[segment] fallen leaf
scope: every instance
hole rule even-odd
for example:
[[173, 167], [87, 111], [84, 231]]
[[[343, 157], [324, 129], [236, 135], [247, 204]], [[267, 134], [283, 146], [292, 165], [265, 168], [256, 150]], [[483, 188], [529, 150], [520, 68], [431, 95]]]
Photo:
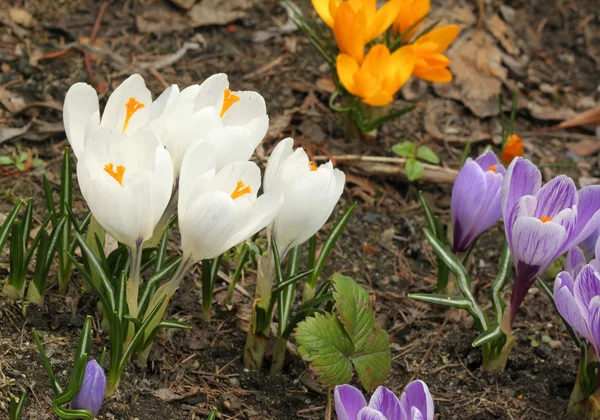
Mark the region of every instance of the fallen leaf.
[[321, 77], [316, 80], [316, 86], [317, 90], [318, 90], [325, 93], [333, 94], [336, 88], [333, 79], [329, 76], [325, 76], [327, 77]]
[[[576, 113], [573, 109], [565, 107], [557, 108], [551, 105], [541, 105], [531, 100], [527, 103], [527, 107], [532, 117], [533, 117], [539, 120], [559, 120], [557, 121], [567, 120], [576, 116]], [[565, 128], [563, 127], [557, 127], [560, 128]]]
[[372, 256], [376, 256], [379, 254], [380, 250], [379, 248], [366, 242], [363, 242], [362, 247], [362, 251]]
[[502, 55], [490, 36], [480, 29], [466, 30], [453, 44], [446, 54], [451, 61], [450, 68], [454, 76], [452, 83], [434, 83], [435, 93], [442, 97], [454, 99], [462, 102], [478, 117], [483, 118], [498, 115], [499, 111], [497, 96], [501, 91], [502, 83], [507, 77], [507, 71], [502, 65]]
[[4, 142], [20, 136], [26, 133], [30, 128], [33, 122], [29, 122], [29, 123], [21, 127], [14, 128], [8, 127], [0, 127], [0, 144]]
[[26, 106], [26, 102], [24, 98], [14, 92], [8, 90], [0, 86], [0, 102], [6, 109], [12, 113], [19, 111]]
[[584, 157], [591, 156], [597, 154], [600, 150], [600, 139], [593, 140], [589, 139], [585, 139], [575, 143], [568, 143], [566, 146], [569, 150], [578, 155]]
[[253, 6], [255, 0], [203, 0], [200, 4], [196, 4], [189, 12], [193, 27], [212, 25], [225, 25], [245, 16], [247, 9]]
[[520, 52], [519, 48], [515, 45], [513, 41], [516, 37], [512, 28], [507, 25], [498, 15], [494, 15], [494, 16], [486, 20], [487, 26], [492, 35], [497, 39], [505, 50], [510, 54], [514, 56], [519, 56]]
[[271, 118], [270, 117], [269, 126], [266, 136], [266, 139], [277, 139], [281, 138], [281, 133], [285, 131], [290, 125], [295, 108], [291, 110], [287, 109], [289, 110], [285, 110], [283, 114], [277, 115]]
[[188, 18], [173, 10], [160, 7], [146, 10], [139, 15], [137, 15], [135, 20], [137, 29], [142, 33], [155, 33], [159, 34], [164, 33], [169, 33], [183, 30], [189, 28], [189, 18]]
[[187, 10], [192, 8], [196, 2], [196, 0], [170, 0], [172, 3], [181, 8]]
[[24, 27], [29, 28], [33, 26], [34, 20], [33, 16], [27, 10], [20, 8], [9, 8], [9, 16], [13, 22]]

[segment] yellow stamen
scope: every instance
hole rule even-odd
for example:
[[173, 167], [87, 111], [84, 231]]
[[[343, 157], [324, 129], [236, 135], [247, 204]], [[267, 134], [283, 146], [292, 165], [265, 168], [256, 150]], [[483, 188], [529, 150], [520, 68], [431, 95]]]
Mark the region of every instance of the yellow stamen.
[[319, 168], [315, 165], [314, 165], [313, 161], [309, 161], [309, 163], [308, 163], [310, 171], [317, 171], [318, 169]]
[[145, 105], [136, 100], [134, 97], [130, 97], [128, 101], [125, 105], [126, 111], [126, 115], [124, 123], [121, 132], [124, 133], [129, 123], [131, 118], [134, 114], [136, 112], [141, 109], [145, 107]]
[[240, 179], [237, 183], [236, 187], [232, 193], [230, 197], [234, 200], [244, 195], [251, 193], [251, 188], [249, 185], [245, 185]]
[[496, 172], [497, 170], [496, 166], [489, 166], [489, 167], [488, 169], [493, 172]]
[[115, 171], [112, 163], [109, 163], [104, 166], [104, 170], [121, 185], [122, 185], [122, 180], [126, 169], [124, 166], [120, 165], [117, 166]]
[[232, 93], [230, 89], [225, 89], [224, 92], [224, 99], [220, 115], [221, 119], [224, 116], [227, 111], [232, 105], [240, 100], [240, 97]]
[[543, 224], [544, 223], [548, 222], [552, 220], [552, 218], [547, 216], [543, 216], [539, 218], [541, 219], [539, 220], [541, 220]]

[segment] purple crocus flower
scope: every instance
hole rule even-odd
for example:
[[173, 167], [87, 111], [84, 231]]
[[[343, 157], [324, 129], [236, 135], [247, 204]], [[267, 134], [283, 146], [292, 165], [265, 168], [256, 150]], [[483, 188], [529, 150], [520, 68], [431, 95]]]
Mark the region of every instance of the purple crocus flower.
[[564, 270], [570, 274], [572, 278], [576, 278], [578, 274], [581, 270], [587, 263], [583, 250], [580, 247], [576, 246], [569, 250], [566, 256], [564, 264]]
[[356, 388], [350, 385], [336, 386], [334, 393], [334, 398], [338, 420], [434, 420], [434, 409], [432, 397], [426, 384], [422, 381], [417, 380], [410, 383], [406, 388], [400, 399], [395, 396], [393, 392], [382, 386], [378, 387], [372, 396], [368, 405], [362, 393]]
[[554, 286], [554, 295], [557, 308], [562, 317], [583, 337], [591, 344], [595, 351], [597, 358], [600, 358], [600, 331], [598, 327], [600, 324], [600, 273], [590, 264], [583, 267], [574, 280], [569, 272], [563, 271], [557, 276]]
[[106, 383], [106, 378], [103, 368], [94, 360], [92, 360], [87, 363], [83, 383], [79, 392], [71, 402], [71, 407], [74, 409], [82, 409], [90, 411], [95, 417], [100, 409], [104, 398]]
[[516, 273], [515, 284], [511, 298], [511, 323], [513, 322], [517, 311], [537, 275], [546, 271], [555, 259], [589, 236], [599, 226], [600, 214], [600, 186], [590, 186], [577, 191], [572, 179], [564, 175], [557, 176], [542, 187], [540, 171], [534, 164], [523, 158], [513, 160], [505, 175], [501, 191], [501, 202], [507, 239], [515, 267]]
[[474, 160], [468, 158], [457, 176], [452, 190], [451, 215], [454, 235], [453, 252], [464, 252], [477, 237], [496, 223], [501, 215], [500, 198], [499, 194], [505, 173], [505, 169], [499, 162], [494, 152], [489, 151]]

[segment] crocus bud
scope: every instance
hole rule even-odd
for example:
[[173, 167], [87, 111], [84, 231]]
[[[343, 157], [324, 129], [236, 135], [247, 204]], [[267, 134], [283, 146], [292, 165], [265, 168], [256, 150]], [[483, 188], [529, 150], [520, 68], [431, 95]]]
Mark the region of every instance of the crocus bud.
[[288, 138], [281, 141], [273, 151], [268, 161], [264, 177], [264, 193], [278, 193], [283, 195], [284, 199], [283, 207], [275, 219], [269, 227], [269, 233], [276, 241], [281, 258], [291, 249], [302, 244], [317, 232], [329, 218], [344, 189], [345, 177], [343, 172], [334, 168], [330, 161], [318, 167], [311, 162], [304, 150], [300, 148], [293, 150], [293, 139]]
[[454, 236], [453, 247], [453, 252], [464, 252], [477, 237], [497, 222], [501, 215], [501, 210], [499, 194], [505, 172], [504, 168], [498, 161], [494, 153], [489, 151], [474, 160], [468, 158], [460, 171], [453, 186], [451, 204], [451, 213]]
[[508, 138], [502, 152], [502, 159], [506, 164], [510, 164], [515, 158], [523, 156], [524, 150], [524, 146], [522, 142], [521, 137], [515, 134], [511, 134]]
[[106, 377], [102, 367], [94, 360], [92, 360], [87, 363], [83, 383], [79, 392], [71, 402], [71, 407], [74, 409], [82, 409], [90, 411], [95, 417], [100, 409], [104, 399], [106, 384]]
[[427, 386], [424, 382], [419, 380], [410, 382], [399, 400], [393, 392], [382, 386], [378, 387], [367, 404], [365, 399], [358, 389], [350, 385], [336, 386], [334, 393], [336, 412], [339, 420], [369, 420], [373, 419], [382, 420], [434, 420], [434, 409], [433, 400]]

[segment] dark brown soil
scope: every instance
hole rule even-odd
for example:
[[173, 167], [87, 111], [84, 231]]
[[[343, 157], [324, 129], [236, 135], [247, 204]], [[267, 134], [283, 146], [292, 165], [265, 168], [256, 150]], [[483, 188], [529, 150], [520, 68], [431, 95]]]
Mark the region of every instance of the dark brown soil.
[[[504, 373], [495, 376], [480, 372], [481, 354], [469, 344], [477, 335], [470, 318], [407, 299], [407, 292], [433, 291], [436, 277], [433, 254], [420, 232], [425, 225], [416, 192], [421, 188], [443, 221], [449, 218], [450, 186], [408, 182], [390, 178], [368, 178], [355, 168], [345, 167], [350, 182], [334, 214], [337, 218], [353, 202], [360, 203], [333, 253], [326, 275], [338, 271], [356, 278], [375, 296], [379, 323], [388, 331], [392, 344], [393, 368], [386, 385], [399, 394], [412, 376], [425, 380], [431, 389], [439, 419], [562, 419], [575, 378], [579, 355], [548, 299], [534, 288], [526, 299], [514, 327], [518, 341]], [[252, 34], [285, 20], [285, 13], [276, 0], [258, 1], [245, 17], [229, 26], [214, 26], [156, 34], [141, 34], [136, 26], [136, 16], [152, 12], [185, 15], [165, 0], [135, 0], [110, 4], [97, 40], [130, 62], [147, 62], [178, 50], [184, 42], [204, 36], [203, 46], [159, 73], [169, 83], [184, 85], [200, 82], [213, 73], [226, 72], [235, 88], [258, 90], [266, 99], [273, 124], [292, 119], [266, 138], [263, 151], [267, 154], [277, 140], [292, 134], [308, 151], [391, 156], [391, 145], [409, 139], [433, 147], [446, 167], [456, 168], [462, 150], [432, 138], [424, 129], [425, 107], [384, 127], [375, 146], [343, 139], [342, 124], [327, 106], [327, 94], [314, 86], [327, 72], [307, 41], [299, 33], [253, 44]], [[283, 375], [272, 377], [243, 371], [241, 357], [246, 334], [241, 330], [250, 300], [239, 295], [233, 313], [218, 305], [212, 324], [205, 326], [199, 321], [200, 293], [192, 273], [170, 305], [171, 316], [189, 323], [193, 329], [159, 336], [146, 367], [128, 366], [117, 394], [104, 403], [99, 419], [203, 419], [211, 407], [218, 407], [223, 419], [325, 419], [326, 394], [298, 356], [290, 356]], [[108, 340], [99, 327], [95, 299], [84, 291], [77, 273], [67, 299], [50, 287], [44, 308], [0, 301], [0, 418], [6, 418], [9, 398], [25, 389], [29, 393], [23, 419], [52, 419], [52, 393], [31, 334], [32, 327], [40, 332], [57, 376], [64, 381], [71, 369], [74, 346], [86, 315], [94, 315], [94, 352], [97, 357]], [[22, 5], [37, 21], [22, 37], [15, 36], [9, 26], [0, 19], [0, 53], [17, 45], [29, 45], [23, 57], [7, 60], [0, 73], [0, 85], [24, 97], [27, 102], [46, 102], [15, 114], [0, 105], [0, 126], [20, 127], [32, 120], [60, 124], [62, 114], [47, 103], [61, 103], [70, 84], [90, 79], [78, 50], [33, 63], [31, 57], [61, 50], [64, 45], [89, 36], [101, 3], [88, 0], [67, 1], [25, 0]], [[540, 45], [534, 49], [532, 66], [548, 77], [540, 82], [512, 75], [527, 94], [538, 95], [541, 83], [556, 87], [552, 101], [571, 106], [583, 97], [593, 97], [597, 88], [599, 65], [592, 54], [599, 49], [600, 25], [596, 1], [514, 1], [507, 1], [527, 27], [539, 32]], [[0, 179], [5, 199], [0, 205], [0, 213], [5, 213], [16, 199], [34, 196], [37, 222], [45, 215], [40, 176], [45, 173], [56, 188], [62, 150], [66, 144], [64, 133], [45, 135], [36, 132], [19, 141], [23, 147], [31, 147], [45, 162], [40, 168]], [[544, 168], [546, 179], [562, 171], [574, 177], [600, 177], [596, 154], [583, 158], [566, 149], [566, 144], [591, 133], [583, 128], [566, 136], [526, 135], [526, 156], [537, 163], [578, 162], [580, 167]], [[470, 261], [476, 294], [486, 303], [504, 235], [500, 224], [481, 237]], [[93, 61], [93, 72], [100, 85], [113, 87], [133, 70], [117, 68], [109, 56]], [[462, 127], [478, 119], [458, 100], [443, 100], [461, 120], [448, 122]], [[546, 121], [535, 120], [524, 108], [518, 116], [516, 131], [524, 134], [550, 124]], [[450, 9], [457, 4], [477, 13], [474, 5], [460, 0], [450, 4], [435, 1], [433, 7]], [[155, 94], [163, 88], [158, 77], [145, 73], [146, 82]], [[531, 339], [549, 335], [555, 346], [533, 346]], [[13, 154], [16, 144], [12, 140], [0, 145], [0, 155]], [[490, 144], [497, 149], [497, 136], [474, 146], [473, 155]], [[437, 98], [429, 87], [418, 99], [423, 105]], [[502, 2], [494, 0], [485, 6], [487, 15], [496, 14]], [[7, 254], [0, 255], [0, 277], [7, 273]], [[495, 117], [479, 121], [486, 128], [498, 126]], [[77, 195], [75, 212], [84, 211], [84, 201]], [[252, 273], [248, 274], [244, 287], [253, 292]], [[310, 14], [309, 2], [297, 2]], [[0, 0], [0, 12], [9, 4]], [[224, 290], [218, 284], [217, 300]]]

